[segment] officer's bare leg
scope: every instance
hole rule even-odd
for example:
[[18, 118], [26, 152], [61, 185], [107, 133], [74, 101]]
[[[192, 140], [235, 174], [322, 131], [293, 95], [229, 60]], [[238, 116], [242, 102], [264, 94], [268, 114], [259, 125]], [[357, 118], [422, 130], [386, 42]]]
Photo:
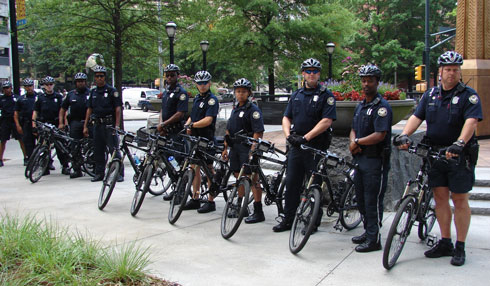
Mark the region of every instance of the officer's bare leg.
[[24, 158], [28, 157], [26, 155], [26, 151], [25, 146], [22, 140], [20, 139], [18, 139], [19, 144], [21, 149], [23, 153]]
[[454, 220], [456, 228], [457, 236], [457, 241], [465, 242], [469, 227], [471, 219], [471, 210], [468, 203], [469, 195], [468, 193], [461, 194], [459, 193], [452, 193], [451, 195], [454, 206]]
[[[208, 167], [212, 174], [213, 175], [215, 174], [213, 166], [213, 164], [209, 164]], [[214, 197], [210, 194], [208, 194], [208, 200], [209, 202], [213, 202], [214, 201]], [[211, 178], [207, 178], [208, 182], [208, 187], [211, 186]]]
[[262, 190], [258, 181], [258, 174], [256, 174], [252, 179], [252, 190], [255, 202], [261, 202], [262, 192]]
[[199, 194], [201, 181], [200, 167], [196, 165], [192, 165], [193, 170], [194, 168], [195, 174], [192, 185], [193, 185], [193, 199], [197, 199], [199, 198]]
[[451, 209], [449, 203], [449, 187], [435, 187], [433, 189], [435, 204], [435, 208], [436, 216], [440, 229], [442, 238], [451, 238], [451, 226], [452, 214]]
[[0, 144], [0, 161], [4, 160], [3, 159], [4, 152], [6, 147], [6, 142], [8, 141], [2, 141]]

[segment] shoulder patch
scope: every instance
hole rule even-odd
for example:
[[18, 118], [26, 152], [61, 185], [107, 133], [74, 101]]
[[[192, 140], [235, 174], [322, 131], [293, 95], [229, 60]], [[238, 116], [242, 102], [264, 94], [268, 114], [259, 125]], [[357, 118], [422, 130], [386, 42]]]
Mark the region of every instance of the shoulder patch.
[[117, 98], [119, 95], [119, 94], [116, 90], [113, 94], [113, 96]]
[[380, 109], [379, 107], [377, 114], [381, 117], [385, 117], [387, 114], [388, 113], [386, 108], [385, 107], [381, 107]]
[[327, 99], [327, 103], [330, 105], [333, 105], [335, 101], [334, 97], [330, 97]]
[[253, 118], [255, 119], [259, 119], [260, 117], [260, 113], [258, 111], [254, 111], [252, 115]]
[[185, 100], [186, 99], [186, 95], [185, 94], [181, 94], [179, 98], [181, 101]]
[[212, 106], [215, 105], [216, 102], [214, 98], [211, 98], [208, 102], [208, 104]]
[[477, 104], [479, 101], [478, 96], [475, 94], [474, 94], [470, 96], [469, 99], [470, 103], [475, 104]]

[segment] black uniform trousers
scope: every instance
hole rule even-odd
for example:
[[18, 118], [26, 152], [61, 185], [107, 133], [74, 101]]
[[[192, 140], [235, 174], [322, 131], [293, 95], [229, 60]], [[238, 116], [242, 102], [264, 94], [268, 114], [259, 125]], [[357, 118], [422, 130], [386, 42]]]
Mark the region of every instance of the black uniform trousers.
[[[73, 138], [79, 140], [84, 138], [83, 131], [84, 122], [80, 120], [70, 120], [69, 124], [70, 128], [69, 134], [71, 138]], [[79, 144], [75, 144], [72, 149], [73, 155], [72, 167], [74, 172], [80, 172], [81, 170], [81, 166], [83, 158], [81, 152], [81, 145]]]
[[30, 158], [32, 154], [36, 144], [36, 137], [33, 135], [32, 130], [32, 121], [29, 119], [22, 119], [19, 123], [21, 124], [22, 130], [23, 131], [22, 140], [24, 144], [27, 158]]
[[[94, 147], [95, 167], [95, 171], [96, 175], [104, 175], [106, 162], [105, 159], [106, 157], [105, 154], [107, 148], [109, 152], [110, 157], [114, 151], [119, 143], [119, 139], [117, 135], [113, 130], [109, 128], [112, 125], [108, 125], [96, 123], [94, 126]], [[120, 173], [121, 176], [124, 176], [124, 165], [123, 163]], [[116, 153], [117, 158], [122, 158], [120, 152]]]

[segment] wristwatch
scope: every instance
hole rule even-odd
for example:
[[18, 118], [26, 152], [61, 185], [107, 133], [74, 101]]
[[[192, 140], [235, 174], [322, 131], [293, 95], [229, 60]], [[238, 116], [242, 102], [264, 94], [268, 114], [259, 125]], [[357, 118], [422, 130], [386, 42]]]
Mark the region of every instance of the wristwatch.
[[458, 144], [458, 146], [463, 147], [465, 146], [465, 141], [462, 139], [460, 139], [456, 141]]
[[359, 138], [355, 138], [354, 141], [355, 144], [360, 145], [358, 142], [359, 142]]

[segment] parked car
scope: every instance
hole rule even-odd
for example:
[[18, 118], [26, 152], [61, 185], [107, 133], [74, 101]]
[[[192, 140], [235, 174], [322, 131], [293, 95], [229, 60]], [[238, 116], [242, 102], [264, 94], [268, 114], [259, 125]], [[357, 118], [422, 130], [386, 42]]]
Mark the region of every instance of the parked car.
[[138, 107], [142, 109], [143, 112], [146, 112], [150, 110], [153, 111], [159, 111], [160, 109], [159, 107], [157, 110], [156, 105], [151, 105], [150, 101], [153, 100], [161, 102], [161, 99], [159, 98], [159, 94], [153, 95], [155, 94], [153, 94], [144, 99], [139, 100], [138, 105]]
[[122, 97], [125, 109], [137, 108], [140, 100], [145, 100], [149, 98], [156, 98], [159, 92], [160, 91], [156, 89], [142, 88], [127, 88], [122, 91]]

